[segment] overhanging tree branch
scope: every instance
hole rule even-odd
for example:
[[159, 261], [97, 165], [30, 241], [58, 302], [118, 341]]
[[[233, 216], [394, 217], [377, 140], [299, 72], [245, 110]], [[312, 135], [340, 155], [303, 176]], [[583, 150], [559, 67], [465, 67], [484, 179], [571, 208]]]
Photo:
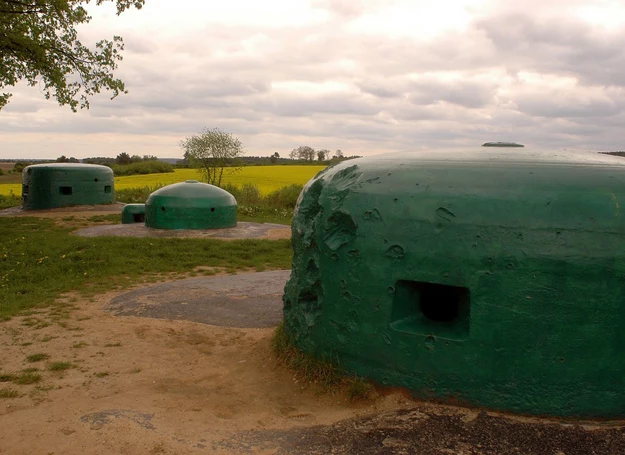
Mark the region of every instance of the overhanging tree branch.
[[[55, 97], [60, 105], [69, 105], [74, 112], [79, 105], [83, 108], [89, 108], [88, 97], [103, 90], [112, 91], [113, 98], [126, 91], [122, 81], [113, 76], [118, 62], [122, 60], [123, 40], [119, 37], [98, 42], [93, 50], [83, 45], [77, 38], [76, 25], [89, 22], [91, 18], [84, 7], [91, 2], [97, 5], [110, 1], [116, 3], [118, 15], [130, 7], [141, 9], [145, 0], [56, 0], [0, 0], [0, 89], [11, 87], [21, 80], [26, 80], [30, 85], [43, 84], [45, 98]], [[7, 103], [11, 93], [3, 93], [0, 97], [0, 109]]]

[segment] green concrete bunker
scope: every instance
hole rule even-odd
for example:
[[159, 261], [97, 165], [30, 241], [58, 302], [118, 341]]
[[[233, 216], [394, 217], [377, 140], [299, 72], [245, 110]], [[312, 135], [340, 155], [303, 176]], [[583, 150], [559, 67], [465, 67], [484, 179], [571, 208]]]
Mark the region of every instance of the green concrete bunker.
[[114, 187], [113, 172], [109, 167], [97, 165], [70, 163], [51, 163], [33, 165], [25, 167], [22, 174], [22, 209], [27, 210], [37, 210], [82, 205], [112, 204], [114, 200]]
[[590, 418], [621, 418], [625, 416], [625, 222], [622, 205], [625, 200], [625, 162], [621, 158], [589, 153], [535, 151], [531, 148], [478, 147], [464, 151], [437, 151], [387, 155], [346, 161], [321, 172], [305, 186], [295, 211], [292, 228], [294, 254], [292, 272], [283, 296], [285, 327], [296, 346], [319, 357], [335, 359], [349, 371], [388, 386], [408, 388], [415, 396], [524, 414]]
[[167, 186], [152, 193], [147, 200], [145, 206], [145, 225], [150, 228], [163, 229], [215, 229], [236, 227], [237, 204], [236, 199], [228, 192], [218, 187], [193, 180], [189, 180], [185, 182]]
[[143, 223], [145, 222], [145, 204], [133, 203], [135, 204], [126, 204], [122, 211], [122, 224]]

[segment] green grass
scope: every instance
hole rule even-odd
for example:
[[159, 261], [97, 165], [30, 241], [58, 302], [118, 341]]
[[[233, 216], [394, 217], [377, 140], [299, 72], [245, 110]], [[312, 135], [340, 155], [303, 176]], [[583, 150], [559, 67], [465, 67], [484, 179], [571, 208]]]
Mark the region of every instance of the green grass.
[[53, 362], [48, 364], [47, 366], [48, 370], [53, 371], [64, 371], [73, 368], [74, 366], [72, 363], [68, 362], [62, 362], [58, 361], [60, 362]]
[[319, 384], [325, 389], [340, 385], [344, 379], [344, 375], [336, 362], [329, 361], [325, 359], [319, 359], [311, 355], [302, 352], [295, 348], [285, 330], [282, 322], [276, 329], [272, 341], [272, 349], [279, 360], [286, 366], [297, 374], [297, 376], [309, 383]]
[[[243, 269], [290, 268], [292, 252], [289, 240], [250, 240], [222, 241], [213, 239], [141, 238], [100, 237], [88, 238], [69, 235], [70, 229], [56, 226], [53, 220], [24, 217], [0, 217], [0, 320], [6, 320], [24, 310], [49, 305], [64, 293], [79, 290], [84, 297], [131, 285], [153, 274], [187, 273], [199, 266], [220, 267], [233, 272]], [[43, 324], [33, 318], [25, 322], [39, 328]]]
[[121, 224], [121, 214], [112, 214], [110, 215], [99, 215], [88, 217], [87, 221], [94, 223], [111, 224]]
[[13, 379], [13, 383], [21, 385], [27, 385], [37, 383], [41, 381], [41, 376], [39, 373], [31, 372], [22, 372]]
[[20, 206], [22, 204], [21, 197], [13, 192], [14, 191], [9, 191], [8, 194], [0, 194], [0, 209], [3, 209], [16, 206]]
[[27, 361], [32, 363], [48, 359], [50, 355], [43, 353], [36, 353], [38, 354], [33, 354], [26, 357]]
[[18, 391], [14, 390], [15, 389], [4, 388], [0, 388], [0, 399], [15, 398], [20, 396]]
[[348, 376], [336, 360], [332, 359], [320, 359], [299, 350], [294, 346], [291, 339], [285, 330], [283, 322], [276, 329], [271, 341], [273, 351], [279, 361], [294, 373], [297, 378], [307, 383], [320, 385], [324, 392], [343, 390], [352, 401], [362, 400], [372, 397], [375, 388], [366, 380], [357, 376]]
[[15, 379], [15, 375], [11, 374], [3, 373], [1, 374], [0, 375], [0, 382], [11, 382]]

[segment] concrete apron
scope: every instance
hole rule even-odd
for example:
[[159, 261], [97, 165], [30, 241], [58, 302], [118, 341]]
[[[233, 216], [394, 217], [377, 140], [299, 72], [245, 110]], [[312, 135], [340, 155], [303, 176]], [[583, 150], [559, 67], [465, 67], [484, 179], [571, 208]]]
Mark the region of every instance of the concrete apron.
[[289, 239], [291, 235], [291, 230], [289, 226], [279, 224], [246, 222], [238, 222], [236, 227], [231, 228], [215, 229], [174, 230], [164, 229], [154, 229], [146, 227], [143, 223], [93, 226], [73, 231], [72, 234], [85, 237], [109, 236], [130, 237], [150, 237], [173, 238], [204, 238], [227, 239], [235, 240], [238, 239]]
[[105, 309], [121, 316], [134, 316], [178, 320], [184, 320], [225, 327], [248, 328], [267, 328], [277, 326], [282, 319], [282, 296], [285, 284], [290, 274], [290, 270], [280, 270], [256, 273], [246, 273], [235, 275], [191, 278], [148, 286], [119, 295], [108, 304]]

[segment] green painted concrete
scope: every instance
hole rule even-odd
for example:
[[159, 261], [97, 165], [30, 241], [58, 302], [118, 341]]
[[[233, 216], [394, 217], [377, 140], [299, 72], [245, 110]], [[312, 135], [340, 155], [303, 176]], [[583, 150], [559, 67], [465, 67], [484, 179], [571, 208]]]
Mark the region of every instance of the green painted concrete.
[[145, 204], [128, 204], [123, 207], [122, 213], [122, 224], [145, 223]]
[[625, 182], [625, 159], [603, 155], [536, 151], [531, 148], [501, 149], [480, 147], [465, 152], [449, 151], [389, 155], [346, 161], [320, 173], [306, 185], [298, 202], [292, 226], [294, 255], [292, 273], [284, 294], [285, 327], [298, 347], [315, 355], [335, 358], [350, 371], [386, 385], [405, 387], [419, 396], [521, 413], [540, 415], [619, 418], [625, 416]]
[[237, 202], [231, 194], [222, 189], [215, 186], [191, 180], [184, 182], [167, 186], [152, 193], [146, 202], [146, 218], [145, 223], [147, 227], [162, 229], [206, 229], [236, 227]]
[[107, 166], [72, 163], [51, 163], [33, 165], [25, 167], [22, 174], [22, 206], [23, 210], [47, 209], [61, 207], [81, 205], [109, 204], [114, 202], [114, 188], [113, 171]]

